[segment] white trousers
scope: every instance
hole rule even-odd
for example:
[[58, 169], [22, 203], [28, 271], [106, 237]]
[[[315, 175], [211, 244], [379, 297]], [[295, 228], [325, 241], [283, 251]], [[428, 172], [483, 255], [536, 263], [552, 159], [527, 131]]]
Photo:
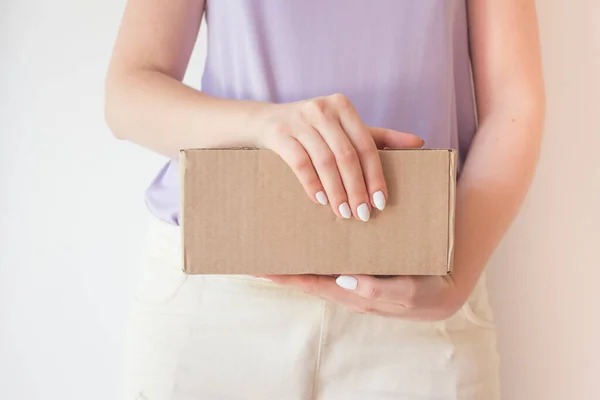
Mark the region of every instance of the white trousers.
[[403, 400], [499, 400], [498, 365], [495, 331], [483, 280], [479, 283], [466, 305], [450, 319], [440, 322], [417, 322], [353, 313], [342, 307], [294, 289], [280, 287], [268, 281], [246, 276], [189, 276], [182, 273], [179, 229], [155, 219], [150, 222], [145, 273], [137, 290], [129, 326], [125, 378], [125, 400], [132, 400]]

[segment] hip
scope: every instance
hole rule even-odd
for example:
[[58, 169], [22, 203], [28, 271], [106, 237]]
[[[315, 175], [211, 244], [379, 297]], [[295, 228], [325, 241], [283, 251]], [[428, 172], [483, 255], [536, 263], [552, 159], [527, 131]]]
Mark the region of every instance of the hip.
[[182, 270], [179, 228], [157, 220], [150, 220], [144, 274], [136, 291], [133, 312], [130, 320], [126, 380], [130, 398], [141, 393], [149, 399], [258, 399], [333, 399], [372, 398], [493, 400], [498, 397], [496, 335], [483, 277], [466, 304], [454, 315], [445, 321], [419, 322], [354, 313], [339, 306], [294, 289], [281, 287], [267, 280], [249, 276], [186, 275]]

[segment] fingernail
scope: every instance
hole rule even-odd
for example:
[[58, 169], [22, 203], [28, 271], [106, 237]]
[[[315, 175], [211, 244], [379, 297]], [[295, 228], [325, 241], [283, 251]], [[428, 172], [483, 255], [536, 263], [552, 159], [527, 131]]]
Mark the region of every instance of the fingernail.
[[338, 208], [339, 211], [343, 218], [348, 219], [351, 217], [351, 211], [349, 206], [347, 202], [343, 202]]
[[425, 141], [421, 139], [421, 148], [425, 146], [426, 142]]
[[369, 220], [370, 216], [370, 211], [368, 205], [365, 203], [361, 204], [357, 207], [357, 213], [359, 217], [363, 222], [367, 222]]
[[379, 210], [384, 210], [386, 203], [386, 199], [384, 193], [381, 191], [379, 191], [373, 194], [373, 200], [375, 207]]
[[322, 191], [320, 191], [316, 193], [316, 198], [318, 202], [322, 205], [326, 205], [327, 203], [327, 198], [324, 192]]
[[336, 280], [336, 284], [341, 287], [348, 290], [354, 290], [356, 289], [358, 284], [358, 280], [354, 277], [350, 276], [339, 276]]

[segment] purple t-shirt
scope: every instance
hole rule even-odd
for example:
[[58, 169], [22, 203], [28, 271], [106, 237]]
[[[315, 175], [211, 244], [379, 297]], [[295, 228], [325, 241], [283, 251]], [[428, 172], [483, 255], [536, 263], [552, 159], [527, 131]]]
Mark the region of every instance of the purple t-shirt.
[[[427, 147], [458, 149], [461, 160], [465, 157], [476, 129], [476, 123], [468, 44], [466, 0], [206, 0], [206, 11], [208, 34], [207, 58], [202, 81], [202, 91], [221, 98], [278, 102], [290, 102], [342, 92], [350, 99], [367, 125], [389, 128], [418, 135], [426, 141]], [[174, 224], [179, 223], [179, 167], [174, 159], [165, 165], [147, 190], [146, 199], [150, 210], [159, 218]]]

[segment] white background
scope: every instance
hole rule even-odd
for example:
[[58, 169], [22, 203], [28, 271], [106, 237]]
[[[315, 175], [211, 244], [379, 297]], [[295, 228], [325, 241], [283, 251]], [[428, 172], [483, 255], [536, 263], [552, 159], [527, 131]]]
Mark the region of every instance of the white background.
[[[84, 1], [0, 0], [0, 400], [105, 400], [118, 398], [123, 329], [129, 296], [142, 249], [145, 214], [143, 191], [164, 159], [112, 138], [103, 121], [103, 78], [124, 3], [120, 0]], [[520, 216], [489, 266], [492, 297], [500, 333], [500, 350], [503, 357], [504, 400], [600, 400], [600, 211], [600, 3], [586, 0], [571, 1], [547, 0], [539, 3], [549, 101], [549, 114], [543, 155], [535, 184]], [[187, 81], [194, 84], [200, 81], [204, 45], [197, 49]]]

